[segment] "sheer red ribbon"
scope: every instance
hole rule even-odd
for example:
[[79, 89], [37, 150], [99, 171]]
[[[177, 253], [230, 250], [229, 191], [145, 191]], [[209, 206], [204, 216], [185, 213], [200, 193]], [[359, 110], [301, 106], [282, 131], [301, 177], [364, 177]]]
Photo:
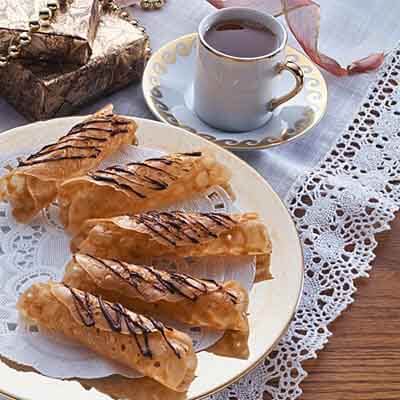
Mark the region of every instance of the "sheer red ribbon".
[[377, 69], [384, 62], [384, 53], [375, 53], [359, 60], [355, 61], [346, 67], [342, 67], [337, 61], [325, 54], [319, 51], [320, 10], [320, 5], [311, 0], [207, 0], [217, 8], [236, 7], [248, 7], [268, 12], [276, 16], [283, 15], [290, 30], [307, 55], [317, 64], [322, 68], [337, 76], [344, 76], [367, 72]]
[[[346, 67], [342, 67], [337, 61], [325, 54], [319, 51], [320, 12], [320, 8], [319, 4], [311, 0], [206, 0], [217, 8], [235, 7], [236, 6], [248, 7], [268, 12], [273, 15], [278, 16], [284, 16], [290, 30], [307, 55], [317, 64], [322, 68], [337, 76], [346, 76], [371, 71], [376, 69], [384, 62], [384, 53], [374, 53], [362, 59], [355, 61]], [[141, 0], [117, 0], [123, 6], [138, 4]]]

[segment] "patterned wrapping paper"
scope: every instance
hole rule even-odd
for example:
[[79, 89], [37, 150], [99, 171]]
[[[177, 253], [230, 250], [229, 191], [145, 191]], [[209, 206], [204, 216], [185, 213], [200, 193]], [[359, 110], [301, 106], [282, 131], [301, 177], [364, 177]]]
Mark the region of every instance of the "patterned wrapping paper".
[[94, 42], [92, 57], [86, 65], [79, 67], [69, 65], [41, 63], [26, 61], [20, 64], [16, 63], [9, 64], [3, 74], [0, 74], [0, 93], [22, 114], [30, 120], [41, 120], [72, 113], [78, 107], [98, 97], [112, 92], [140, 79], [150, 52], [149, 47], [148, 36], [140, 26], [136, 26], [114, 14], [102, 14], [100, 21], [96, 38]]
[[[92, 53], [92, 48], [100, 18], [102, 4], [100, 0], [60, 0], [60, 8], [54, 15], [48, 28], [41, 27], [39, 31], [31, 33], [32, 42], [21, 50], [20, 58], [35, 60], [41, 59], [53, 62], [64, 62], [81, 65], [88, 61]], [[29, 20], [38, 19], [39, 10], [46, 6], [46, 0], [0, 0], [0, 54], [7, 54], [9, 45], [13, 43], [20, 33], [29, 30]]]

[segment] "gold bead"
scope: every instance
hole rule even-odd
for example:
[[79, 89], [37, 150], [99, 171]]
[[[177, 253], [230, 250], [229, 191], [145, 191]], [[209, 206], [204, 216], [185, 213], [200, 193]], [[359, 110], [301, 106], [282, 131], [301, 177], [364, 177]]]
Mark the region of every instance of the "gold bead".
[[43, 21], [47, 21], [51, 19], [52, 15], [52, 13], [50, 9], [48, 8], [42, 8], [39, 12], [39, 18]]
[[48, 0], [47, 2], [47, 6], [52, 12], [56, 12], [60, 7], [60, 5], [58, 1], [56, 0]]
[[51, 24], [50, 20], [42, 20], [41, 23], [41, 27], [45, 28], [49, 28], [51, 25]]
[[165, 3], [164, 4], [164, 0], [158, 0], [153, 3], [154, 8], [159, 9], [163, 7]]
[[141, 0], [140, 4], [141, 8], [146, 9], [150, 9], [152, 5], [151, 1], [147, 0]]
[[31, 20], [29, 23], [30, 30], [33, 32], [39, 31], [41, 26], [39, 21], [37, 20]]
[[19, 47], [15, 45], [11, 45], [8, 50], [8, 53], [11, 58], [17, 58], [20, 53], [20, 47]]
[[135, 20], [131, 20], [130, 23], [134, 26], [138, 26], [139, 24], [139, 22], [138, 21], [134, 19]]
[[22, 46], [26, 46], [30, 44], [32, 39], [29, 33], [27, 32], [22, 32], [19, 37], [19, 41]]
[[7, 66], [8, 62], [8, 58], [3, 56], [0, 56], [0, 68], [3, 68]]
[[130, 14], [127, 12], [122, 12], [120, 15], [121, 18], [126, 20], [130, 18]]

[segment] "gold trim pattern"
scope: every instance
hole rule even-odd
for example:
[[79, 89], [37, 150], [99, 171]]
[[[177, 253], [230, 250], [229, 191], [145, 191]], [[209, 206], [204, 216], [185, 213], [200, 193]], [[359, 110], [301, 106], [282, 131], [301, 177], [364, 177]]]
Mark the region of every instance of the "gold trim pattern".
[[268, 131], [260, 138], [249, 138], [243, 139], [243, 134], [234, 134], [228, 139], [221, 139], [210, 133], [198, 131], [177, 118], [165, 100], [161, 83], [161, 76], [167, 73], [169, 65], [174, 65], [179, 57], [190, 57], [195, 47], [198, 35], [194, 33], [179, 38], [167, 44], [159, 50], [150, 58], [143, 76], [143, 90], [146, 101], [153, 114], [160, 120], [170, 125], [182, 128], [190, 132], [195, 133], [208, 140], [230, 150], [241, 150], [264, 149], [287, 143], [300, 137], [317, 125], [326, 112], [328, 95], [326, 83], [322, 75], [315, 65], [305, 55], [287, 45], [287, 60], [295, 62], [300, 66], [304, 74], [304, 89], [307, 106], [302, 114], [292, 127], [282, 129], [278, 136], [270, 136]]

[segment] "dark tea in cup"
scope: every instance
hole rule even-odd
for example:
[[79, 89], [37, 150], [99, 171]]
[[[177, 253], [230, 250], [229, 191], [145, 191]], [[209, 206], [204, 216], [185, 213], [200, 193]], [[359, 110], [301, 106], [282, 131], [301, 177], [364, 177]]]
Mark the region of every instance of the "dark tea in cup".
[[205, 33], [204, 38], [207, 43], [216, 50], [222, 53], [232, 56], [242, 58], [252, 58], [265, 56], [273, 52], [279, 46], [279, 41], [276, 35], [269, 29], [265, 26], [252, 21], [240, 20], [234, 20], [230, 21], [222, 21], [214, 25]]
[[[196, 73], [193, 86], [193, 108], [199, 118], [212, 127], [229, 132], [245, 132], [260, 128], [273, 116], [273, 111], [282, 104], [288, 101], [299, 93], [303, 86], [303, 73], [300, 67], [286, 57], [287, 32], [281, 22], [271, 15], [243, 7], [229, 7], [210, 14], [201, 21], [198, 31], [198, 43], [196, 65]], [[283, 71], [289, 71], [296, 80], [292, 89], [279, 96], [282, 91], [278, 78]]]

